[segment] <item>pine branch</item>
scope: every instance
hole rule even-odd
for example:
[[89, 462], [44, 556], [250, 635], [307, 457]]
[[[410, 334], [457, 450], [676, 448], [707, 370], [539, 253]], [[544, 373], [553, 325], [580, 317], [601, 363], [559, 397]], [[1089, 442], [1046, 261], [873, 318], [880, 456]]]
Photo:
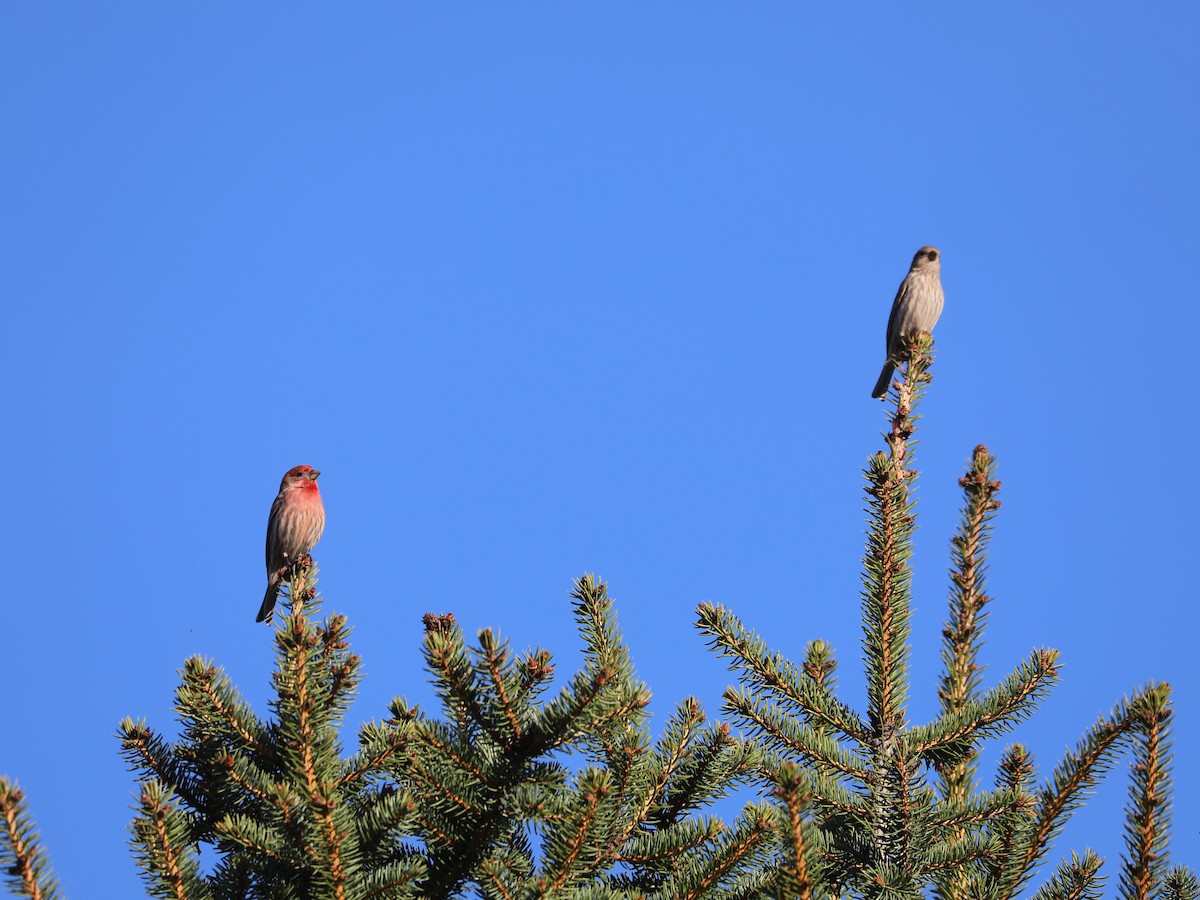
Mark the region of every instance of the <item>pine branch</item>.
[[782, 830], [786, 850], [780, 866], [777, 888], [781, 896], [803, 900], [812, 900], [812, 881], [809, 876], [808, 849], [809, 842], [805, 834], [805, 809], [812, 796], [799, 768], [792, 764], [786, 764], [778, 774], [774, 794], [783, 806], [785, 814]]
[[896, 455], [890, 459], [881, 452], [871, 458], [867, 471], [870, 518], [872, 523], [864, 566], [865, 570], [863, 600], [865, 635], [863, 645], [868, 684], [868, 715], [873, 743], [891, 740], [904, 724], [907, 687], [908, 640], [911, 614], [911, 574], [909, 563], [912, 551], [911, 539], [914, 527], [913, 505], [909, 498], [908, 481], [910, 474], [898, 467]]
[[585, 573], [575, 584], [571, 595], [576, 622], [584, 642], [584, 657], [586, 664], [582, 674], [589, 675], [600, 683], [611, 685], [608, 697], [621, 699], [618, 705], [592, 721], [585, 730], [589, 733], [584, 742], [603, 752], [605, 748], [622, 743], [632, 724], [638, 727], [646, 720], [644, 710], [650, 700], [650, 692], [645, 682], [638, 679], [627, 647], [620, 636], [612, 602], [605, 584], [590, 573]]
[[[646, 823], [659, 828], [674, 826], [691, 813], [727, 795], [734, 787], [746, 782], [751, 774], [758, 771], [761, 755], [753, 745], [734, 738], [725, 723], [698, 732], [688, 741], [683, 759], [664, 779], [660, 775], [654, 780], [663, 782], [659, 812], [645, 816]], [[653, 773], [662, 764], [661, 755], [650, 769]], [[694, 707], [699, 711], [699, 705], [693, 700]]]
[[839, 719], [851, 722], [859, 737], [865, 739], [867, 732], [866, 726], [855, 713], [836, 699], [837, 678], [836, 674], [837, 664], [832, 647], [822, 639], [810, 640], [805, 650], [805, 660], [801, 668], [816, 689], [811, 692], [811, 701], [821, 702], [825, 722], [816, 717], [810, 717], [810, 722], [829, 737], [837, 738], [839, 730], [827, 723], [835, 711]]
[[[1017, 744], [1006, 748], [999, 763], [994, 796], [1015, 798], [1012, 806], [999, 809], [991, 824], [990, 830], [995, 839], [995, 848], [984, 861], [982, 874], [969, 878], [970, 883], [979, 889], [965, 896], [1009, 897], [1013, 895], [1023, 880], [1024, 853], [1033, 837], [1037, 819], [1036, 777], [1032, 759], [1023, 746]], [[954, 897], [953, 893], [942, 893], [941, 896]]]
[[547, 691], [551, 683], [555, 670], [552, 660], [552, 656], [548, 651], [539, 648], [517, 655], [516, 662], [517, 685], [513, 695], [513, 704], [520, 706], [530, 705]]
[[863, 650], [866, 667], [872, 770], [868, 782], [872, 804], [877, 868], [875, 877], [890, 890], [910, 890], [913, 802], [910, 789], [913, 772], [899, 736], [906, 723], [911, 595], [912, 536], [915, 526], [911, 488], [917, 471], [905, 467], [911, 460], [917, 407], [929, 378], [928, 370], [932, 363], [932, 338], [924, 333], [913, 340], [907, 350], [908, 364], [896, 391], [896, 409], [885, 437], [890, 453], [874, 455], [865, 471], [871, 525], [864, 562], [863, 620], [864, 628]]
[[608, 772], [596, 769], [587, 769], [579, 775], [565, 813], [561, 813], [546, 834], [544, 845], [546, 857], [543, 869], [553, 875], [543, 875], [535, 884], [537, 894], [552, 893], [561, 889], [566, 885], [580, 883], [605, 862], [591, 848], [597, 845], [596, 834], [609, 832], [616, 810], [604, 802], [612, 792]]
[[[398, 732], [384, 767], [407, 796], [422, 798], [411, 812], [417, 837], [425, 843], [428, 865], [417, 886], [423, 897], [453, 897], [473, 888], [487, 896], [605, 896], [597, 881], [628, 895], [671, 896], [669, 884], [715, 878], [706, 891], [725, 890], [767, 859], [743, 847], [744, 833], [733, 838], [716, 823], [692, 814], [756, 773], [762, 754], [730, 735], [726, 726], [705, 727], [703, 711], [693, 699], [682, 703], [653, 749], [646, 730], [648, 690], [636, 676], [603, 583], [586, 574], [572, 592], [577, 623], [585, 644], [584, 665], [551, 700], [535, 703], [554, 668], [544, 650], [516, 656], [490, 632], [481, 632], [478, 648], [468, 648], [451, 617], [427, 617], [426, 659], [450, 722], [434, 719], [398, 700], [392, 704], [392, 719], [380, 727]], [[572, 775], [559, 759], [566, 752], [582, 753], [588, 764]], [[373, 746], [381, 744], [374, 727], [362, 736]], [[540, 837], [538, 850], [527, 841]]]
[[5, 872], [9, 889], [14, 894], [36, 900], [53, 900], [61, 896], [46, 854], [27, 808], [23, 792], [15, 782], [0, 775], [0, 866]]
[[1086, 849], [1083, 859], [1073, 852], [1070, 861], [1063, 860], [1054, 877], [1034, 895], [1034, 900], [1091, 900], [1102, 897], [1104, 878], [1098, 874], [1103, 860], [1092, 851]]
[[[315, 566], [306, 558], [289, 569], [285, 600], [289, 610], [274, 633], [277, 650], [275, 724], [259, 720], [218, 667], [198, 657], [187, 661], [175, 701], [184, 734], [172, 745], [133, 721], [122, 722], [123, 750], [132, 767], [154, 778], [134, 827], [142, 858], [164, 895], [210, 896], [221, 899], [252, 896], [411, 897], [412, 883], [424, 870], [423, 861], [398, 842], [403, 828], [415, 822], [411, 798], [387, 783], [383, 764], [404, 751], [403, 740], [370, 729], [358, 754], [343, 762], [338, 732], [360, 677], [361, 661], [349, 651], [346, 618], [336, 614], [319, 626], [311, 619], [320, 609]], [[202, 876], [188, 868], [202, 845], [216, 850], [212, 873]]]
[[[230, 814], [216, 824], [216, 830], [219, 835], [242, 848], [277, 864], [289, 865], [292, 857], [286, 832], [270, 827], [256, 818], [242, 814]], [[290, 812], [290, 805], [285, 805], [283, 811]]]
[[575, 675], [570, 684], [558, 696], [543, 707], [540, 727], [524, 741], [526, 749], [535, 753], [543, 753], [563, 747], [583, 734], [599, 735], [615, 722], [644, 708], [649, 702], [649, 692], [627, 692], [607, 689], [619, 687], [618, 675], [613, 670], [606, 668], [593, 673], [580, 672]]
[[911, 440], [919, 417], [914, 413], [929, 379], [927, 372], [932, 362], [932, 339], [926, 334], [913, 341], [908, 349], [908, 365], [896, 393], [896, 412], [890, 419], [891, 428], [884, 436], [890, 450], [886, 456], [880, 452], [871, 458], [866, 471], [868, 503], [872, 522], [864, 565], [865, 571], [863, 601], [865, 627], [864, 652], [867, 665], [869, 712], [873, 738], [887, 743], [904, 724], [907, 689], [907, 671], [911, 575], [908, 563], [912, 552], [911, 540], [915, 525], [910, 485], [918, 473], [906, 467], [916, 442]]
[[131, 826], [136, 857], [151, 896], [168, 900], [207, 900], [213, 895], [199, 873], [199, 858], [191, 838], [191, 828], [186, 815], [173, 803], [170, 791], [155, 781], [143, 785], [139, 798], [138, 813]]
[[962, 801], [939, 801], [930, 808], [925, 826], [938, 831], [951, 831], [964, 833], [993, 823], [1005, 816], [1023, 809], [1028, 809], [1029, 799], [1024, 790], [1020, 788], [973, 794]]
[[203, 786], [186, 761], [179, 758], [175, 752], [175, 748], [146, 726], [144, 720], [134, 720], [127, 717], [119, 724], [117, 736], [121, 741], [121, 751], [130, 769], [143, 774], [166, 785], [192, 809], [198, 811], [206, 810], [209, 804], [202, 794]]
[[1029, 878], [1035, 865], [1046, 855], [1051, 843], [1100, 777], [1114, 764], [1118, 754], [1131, 740], [1141, 721], [1146, 694], [1140, 694], [1118, 704], [1112, 715], [1101, 719], [1085, 734], [1074, 751], [1070, 751], [1057, 766], [1050, 781], [1038, 792], [1035, 823], [1019, 861], [1014, 865], [1012, 889], [1002, 896], [1011, 897]]
[[695, 817], [691, 814], [722, 797], [738, 784], [748, 783], [760, 764], [761, 756], [752, 745], [733, 738], [724, 724], [700, 729], [705, 717], [696, 700], [687, 700], [680, 705], [653, 753], [642, 752], [624, 757], [628, 763], [622, 766], [620, 750], [610, 762], [613, 773], [621, 778], [622, 791], [614, 791], [611, 801], [617, 810], [618, 827], [613, 830], [607, 854], [613, 861], [634, 864], [635, 873], [621, 882], [629, 887], [657, 893], [664, 879], [680, 872], [684, 857], [715, 841], [723, 828], [721, 821]]
[[688, 860], [690, 866], [662, 885], [658, 896], [691, 900], [708, 896], [721, 884], [767, 863], [771, 857], [777, 829], [777, 816], [774, 810], [764, 805], [749, 805], [729, 829], [724, 831], [715, 846]]
[[392, 838], [397, 835], [410, 835], [415, 833], [417, 800], [407, 791], [399, 790], [388, 780], [373, 789], [365, 789], [352, 795], [350, 802], [361, 855], [368, 866], [386, 864], [398, 855], [406, 860], [423, 865], [423, 857], [419, 857], [411, 847], [398, 848]]
[[507, 649], [497, 641], [491, 631], [486, 630], [480, 633], [480, 643], [484, 658], [483, 662], [491, 688], [497, 700], [505, 722], [510, 730], [509, 735], [498, 737], [503, 746], [510, 746], [522, 738], [523, 729], [512, 697], [518, 694], [520, 683], [518, 674], [506, 671]]
[[587, 669], [597, 671], [608, 669], [619, 673], [633, 686], [645, 692], [645, 683], [633, 682], [634, 672], [628, 649], [620, 637], [606, 585], [591, 573], [585, 573], [575, 584], [571, 593], [576, 621], [585, 644], [585, 658], [588, 662]]
[[1122, 896], [1134, 900], [1149, 900], [1165, 876], [1170, 822], [1171, 711], [1168, 685], [1160, 684], [1148, 688], [1144, 695], [1141, 726], [1134, 744], [1134, 759], [1131, 769], [1129, 805], [1126, 812], [1126, 845], [1128, 856], [1123, 858], [1120, 880]]
[[659, 829], [632, 833], [621, 851], [614, 857], [614, 861], [638, 867], [661, 868], [663, 862], [672, 862], [679, 857], [713, 843], [725, 829], [723, 823], [715, 817], [678, 823], [669, 829]]
[[807, 668], [798, 668], [781, 654], [772, 652], [758, 635], [746, 629], [733, 613], [720, 605], [702, 604], [697, 607], [697, 628], [709, 638], [709, 646], [722, 656], [732, 659], [731, 667], [738, 671], [740, 682], [755, 696], [762, 693], [773, 695], [776, 701], [824, 732], [830, 731], [865, 745], [870, 741], [870, 729], [855, 712], [832, 695], [834, 681], [826, 676], [832, 671], [832, 661], [827, 658], [827, 645], [822, 644], [816, 651], [815, 664], [823, 676], [819, 680]]
[[698, 702], [693, 698], [688, 698], [676, 708], [674, 715], [668, 722], [656, 749], [653, 776], [647, 780], [643, 793], [629, 818], [632, 823], [653, 819], [658, 824], [674, 824], [685, 810], [685, 805], [691, 801], [691, 792], [680, 790], [678, 801], [670, 804], [662, 804], [669, 784], [689, 757], [695, 737], [703, 726], [705, 717]]
[[[949, 771], [965, 760], [973, 758], [975, 745], [988, 737], [1004, 733], [1034, 713], [1036, 706], [1059, 679], [1058, 651], [1039, 650], [1033, 652], [1029, 660], [1003, 682], [979, 699], [965, 700], [930, 724], [913, 728], [908, 734], [910, 750], [923, 756], [935, 766]], [[947, 793], [953, 796], [965, 796], [971, 784], [966, 783]]]
[[726, 711], [730, 713], [756, 737], [776, 752], [794, 755], [812, 763], [826, 780], [850, 778], [864, 784], [871, 780], [868, 760], [859, 755], [845, 750], [824, 732], [799, 722], [782, 707], [767, 700], [731, 688], [726, 690], [724, 697]]
[[317, 571], [311, 556], [306, 554], [296, 558], [284, 575], [281, 592], [277, 602], [285, 611], [285, 616], [302, 615], [307, 605], [316, 598]]
[[403, 752], [407, 744], [407, 736], [398, 730], [383, 727], [376, 723], [367, 723], [359, 732], [360, 750], [347, 761], [346, 770], [339, 782], [339, 787], [359, 787], [378, 775], [396, 755]]
[[310, 865], [309, 877], [335, 900], [346, 900], [350, 875], [355, 863], [344, 840], [351, 830], [337, 787], [343, 775], [336, 729], [346, 708], [338, 696], [358, 662], [345, 653], [345, 620], [337, 616], [319, 630], [311, 625], [308, 615], [316, 609], [316, 568], [303, 559], [291, 570], [290, 611], [276, 635], [281, 664], [275, 678], [278, 696], [275, 706], [279, 717], [280, 761], [303, 796], [304, 814], [298, 832], [300, 846]]
[[1160, 895], [1160, 900], [1197, 900], [1200, 896], [1200, 881], [1195, 873], [1182, 865], [1171, 869], [1164, 878], [1163, 889]]
[[[954, 565], [951, 571], [950, 623], [943, 633], [943, 672], [939, 693], [943, 714], [961, 717], [968, 703], [977, 697], [981, 673], [978, 658], [986, 616], [985, 607], [990, 599], [985, 592], [985, 558], [991, 530], [991, 522], [1001, 504], [995, 497], [1001, 483], [995, 479], [995, 459], [982, 444], [975, 448], [967, 473], [959, 482], [964, 491], [964, 509], [958, 530], [951, 542]], [[976, 751], [972, 745], [961, 757], [950, 763], [938, 766], [944, 796], [950, 799], [963, 799], [974, 789]]]
[[418, 896], [416, 885], [424, 871], [423, 861], [415, 857], [409, 857], [381, 864], [361, 877], [359, 890], [362, 900], [417, 900]]
[[[434, 682], [435, 690], [457, 727], [461, 737], [471, 740], [480, 728], [486, 732], [490, 740], [503, 746], [508, 741], [503, 720], [499, 721], [480, 705], [480, 698], [484, 694], [478, 673], [469, 656], [463, 634], [459, 628], [445, 631], [439, 629], [427, 630], [424, 650], [427, 664], [436, 677]], [[483, 646], [495, 643], [494, 637], [489, 632], [482, 632], [479, 637]]]
[[209, 731], [214, 720], [219, 720], [224, 726], [219, 733], [231, 735], [234, 743], [246, 748], [262, 758], [269, 758], [271, 754], [267, 729], [250, 708], [238, 695], [228, 677], [211, 662], [200, 657], [192, 657], [185, 661], [181, 686], [177, 689], [175, 705], [184, 726]]

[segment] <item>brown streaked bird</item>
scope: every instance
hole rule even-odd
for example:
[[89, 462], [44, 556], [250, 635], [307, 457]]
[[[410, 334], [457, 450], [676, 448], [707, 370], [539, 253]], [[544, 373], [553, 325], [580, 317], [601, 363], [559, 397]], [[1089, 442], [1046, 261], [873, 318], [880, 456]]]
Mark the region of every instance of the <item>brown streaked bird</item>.
[[886, 358], [879, 378], [872, 392], [872, 398], [882, 398], [886, 394], [904, 344], [919, 332], [931, 332], [943, 310], [944, 296], [940, 278], [940, 250], [931, 246], [924, 246], [914, 255], [909, 271], [896, 292], [888, 322], [886, 337]]
[[295, 562], [297, 558], [311, 552], [321, 537], [325, 523], [325, 514], [317, 482], [320, 472], [306, 465], [292, 467], [283, 477], [278, 494], [271, 507], [266, 540], [266, 561], [268, 585], [256, 622], [271, 622], [274, 608], [281, 587], [280, 572]]

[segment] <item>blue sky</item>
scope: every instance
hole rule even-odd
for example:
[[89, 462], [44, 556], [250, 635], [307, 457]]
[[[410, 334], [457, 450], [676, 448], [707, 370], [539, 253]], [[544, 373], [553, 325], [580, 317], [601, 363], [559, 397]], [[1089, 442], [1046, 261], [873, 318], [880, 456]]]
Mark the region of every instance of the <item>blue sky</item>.
[[[1065, 681], [1016, 737], [1034, 750], [1042, 773], [1125, 693], [1153, 679], [1171, 682], [1176, 706], [1175, 859], [1200, 864], [1200, 667], [1196, 663], [1196, 481], [1187, 474], [1196, 441], [1197, 73], [1198, 12], [1191, 4], [825, 5], [795, 4], [189, 5], [15, 3], [0, 6], [0, 217], [5, 509], [0, 525], [5, 591], [0, 771], [21, 781], [65, 887], [74, 899], [137, 894], [140, 885], [125, 842], [132, 788], [112, 733], [125, 714], [170, 732], [176, 671], [189, 654], [213, 657], [265, 712], [272, 640], [253, 620], [262, 594], [265, 517], [283, 471], [300, 462], [320, 468], [329, 524], [317, 554], [328, 607], [348, 613], [368, 673], [353, 721], [380, 716], [392, 695], [431, 699], [418, 654], [424, 611], [452, 611], [469, 632], [491, 625], [519, 647], [547, 646], [567, 669], [579, 656], [566, 593], [584, 570], [605, 577], [658, 717], [692, 694], [714, 715], [730, 676], [692, 628], [698, 601], [722, 602], [788, 654], [820, 636], [837, 648], [846, 698], [861, 708], [859, 574], [864, 528], [861, 464], [880, 445], [881, 405], [870, 400], [892, 295], [917, 246], [939, 245], [947, 300], [921, 439], [912, 718], [931, 715], [960, 471], [980, 441], [999, 456], [1003, 507], [993, 542], [987, 684], [994, 684], [1035, 646], [1061, 649]], [[1123, 762], [1059, 846], [1100, 850], [1115, 879], [1125, 797]]]

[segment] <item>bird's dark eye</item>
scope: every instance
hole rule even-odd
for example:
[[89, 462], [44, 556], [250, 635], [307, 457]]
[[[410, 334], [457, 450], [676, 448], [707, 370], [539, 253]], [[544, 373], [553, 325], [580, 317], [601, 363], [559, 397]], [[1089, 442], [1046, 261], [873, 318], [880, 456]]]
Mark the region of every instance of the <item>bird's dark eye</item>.
[[937, 250], [932, 250], [927, 252], [927, 259], [930, 261], [936, 261], [938, 254]]

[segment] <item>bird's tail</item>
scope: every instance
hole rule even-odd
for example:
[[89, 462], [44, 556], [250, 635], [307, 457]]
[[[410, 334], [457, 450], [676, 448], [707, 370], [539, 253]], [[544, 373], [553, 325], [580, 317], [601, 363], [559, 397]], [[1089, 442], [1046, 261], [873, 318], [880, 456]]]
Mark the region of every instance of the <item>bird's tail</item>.
[[255, 622], [266, 622], [269, 624], [272, 620], [273, 612], [281, 586], [279, 579], [273, 577], [269, 581], [264, 598]]
[[872, 398], [883, 398], [887, 392], [894, 372], [895, 367], [890, 357], [884, 365], [878, 380], [872, 392]]

